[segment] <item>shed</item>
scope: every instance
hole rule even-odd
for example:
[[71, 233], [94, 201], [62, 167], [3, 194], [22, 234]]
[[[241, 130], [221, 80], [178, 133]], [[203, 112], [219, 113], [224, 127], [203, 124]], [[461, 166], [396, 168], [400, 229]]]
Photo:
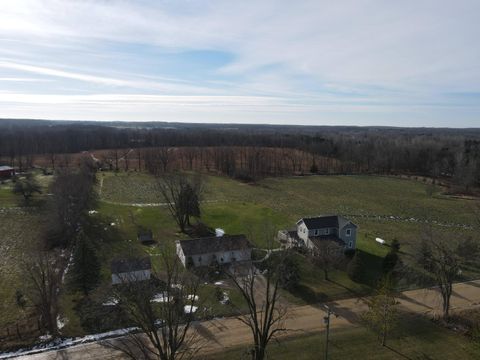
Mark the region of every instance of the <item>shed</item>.
[[8, 179], [14, 176], [15, 176], [15, 171], [13, 167], [7, 166], [0, 166], [0, 179]]

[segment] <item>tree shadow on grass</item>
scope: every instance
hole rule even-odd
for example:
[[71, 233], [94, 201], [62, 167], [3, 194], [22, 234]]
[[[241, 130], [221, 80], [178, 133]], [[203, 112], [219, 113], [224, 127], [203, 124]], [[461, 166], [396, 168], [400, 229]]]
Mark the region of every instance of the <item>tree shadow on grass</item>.
[[[385, 349], [386, 348], [400, 356], [402, 358], [410, 360], [414, 360], [414, 359], [402, 353], [388, 345], [385, 345]], [[429, 359], [428, 357], [424, 359]]]
[[314, 304], [316, 303], [328, 301], [328, 297], [326, 294], [319, 292], [314, 291], [314, 290], [307, 286], [302, 284], [299, 284], [290, 290], [290, 292], [292, 295], [301, 299], [306, 303], [309, 304]]
[[361, 264], [361, 272], [362, 273], [358, 274], [357, 282], [364, 284], [373, 288], [377, 286], [378, 282], [381, 277], [382, 273], [383, 258], [379, 256], [357, 249], [357, 256], [359, 256]]

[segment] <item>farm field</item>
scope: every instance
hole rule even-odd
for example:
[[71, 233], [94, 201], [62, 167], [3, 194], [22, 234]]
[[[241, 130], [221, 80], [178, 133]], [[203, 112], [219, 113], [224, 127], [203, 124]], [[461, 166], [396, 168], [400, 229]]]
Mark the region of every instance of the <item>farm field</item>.
[[[431, 196], [427, 195], [424, 184], [416, 181], [384, 177], [362, 176], [319, 176], [265, 179], [254, 186], [223, 177], [215, 176], [204, 176], [204, 190], [202, 210], [202, 221], [212, 228], [221, 227], [228, 233], [247, 233], [258, 248], [268, 247], [273, 234], [280, 229], [291, 228], [300, 217], [332, 213], [344, 214], [359, 225], [357, 247], [368, 266], [367, 273], [372, 274], [369, 285], [373, 285], [374, 274], [378, 274], [388, 248], [375, 242], [376, 236], [390, 241], [396, 238], [402, 245], [402, 250], [408, 251], [409, 247], [420, 240], [426, 228], [432, 226], [451, 236], [477, 236], [473, 229], [476, 220], [474, 216], [475, 201], [453, 198], [442, 194], [438, 191]], [[166, 207], [158, 205], [164, 201], [157, 195], [155, 178], [146, 174], [105, 172], [99, 175], [100, 214], [109, 216], [121, 232], [124, 246], [122, 251], [130, 251], [130, 247], [144, 248], [135, 242], [137, 225], [152, 229], [158, 242], [171, 243], [186, 236], [179, 233]], [[351, 296], [352, 292], [362, 294], [371, 291], [370, 286], [355, 283], [342, 271], [333, 271], [331, 281], [324, 281], [322, 271], [303, 259], [300, 268], [301, 274], [300, 293], [286, 295], [292, 302], [300, 304], [335, 298]], [[467, 277], [478, 277], [478, 269], [464, 272]], [[119, 241], [119, 251], [122, 246]]]
[[[438, 360], [461, 359], [477, 359], [480, 348], [479, 344], [420, 317], [405, 316], [385, 347], [380, 345], [376, 336], [364, 327], [346, 328], [338, 328], [331, 331], [330, 336], [329, 359], [374, 359], [379, 360], [414, 359], [433, 359]], [[294, 359], [302, 360], [324, 358], [325, 332], [293, 336], [271, 344], [268, 349], [268, 358], [281, 360]], [[238, 360], [247, 358], [246, 348], [234, 348], [206, 357], [206, 360], [214, 360], [227, 359]]]

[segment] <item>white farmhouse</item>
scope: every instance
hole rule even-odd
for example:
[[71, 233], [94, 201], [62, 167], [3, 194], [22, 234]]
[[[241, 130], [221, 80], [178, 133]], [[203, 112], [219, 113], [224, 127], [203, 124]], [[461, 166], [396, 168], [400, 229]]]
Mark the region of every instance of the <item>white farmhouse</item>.
[[176, 242], [176, 251], [179, 258], [185, 267], [195, 267], [227, 264], [232, 262], [251, 261], [251, 255], [252, 245], [244, 235], [224, 235], [222, 236], [208, 237], [186, 240], [181, 240]]
[[112, 283], [113, 285], [130, 282], [134, 282], [146, 280], [149, 280], [151, 276], [151, 262], [149, 257], [142, 258], [124, 259], [116, 260], [111, 263]]

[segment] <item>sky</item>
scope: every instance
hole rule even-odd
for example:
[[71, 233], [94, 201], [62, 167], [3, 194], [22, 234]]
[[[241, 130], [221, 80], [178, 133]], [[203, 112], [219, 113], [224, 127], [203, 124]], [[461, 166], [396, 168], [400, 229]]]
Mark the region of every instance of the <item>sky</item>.
[[437, 127], [480, 127], [480, 0], [381, 0], [276, 0], [221, 0], [0, 0], [0, 118], [29, 118], [83, 120], [105, 120], [332, 125], [432, 126]]

